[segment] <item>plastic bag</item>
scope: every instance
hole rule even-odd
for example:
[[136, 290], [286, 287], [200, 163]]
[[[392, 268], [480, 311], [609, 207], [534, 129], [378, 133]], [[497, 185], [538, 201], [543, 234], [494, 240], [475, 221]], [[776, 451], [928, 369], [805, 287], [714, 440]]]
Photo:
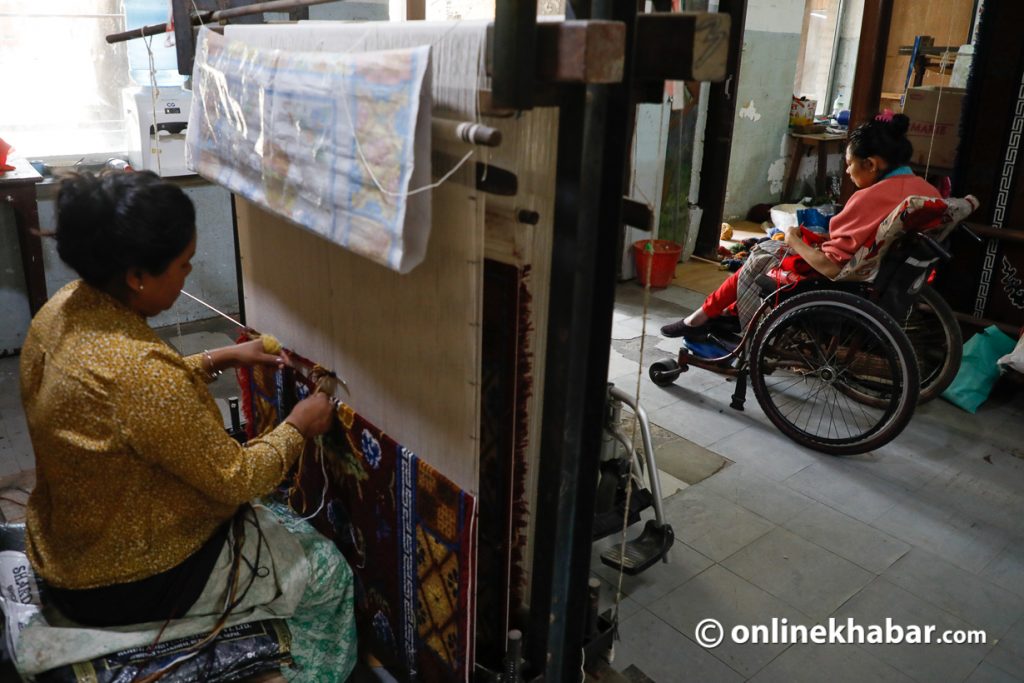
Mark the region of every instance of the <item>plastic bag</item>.
[[999, 359], [1013, 350], [1016, 342], [997, 327], [990, 326], [970, 339], [964, 344], [963, 355], [960, 368], [952, 384], [943, 392], [942, 397], [967, 412], [974, 413], [987, 398], [1000, 374]]
[[0, 556], [0, 607], [4, 615], [4, 648], [10, 659], [14, 660], [18, 640], [21, 632], [41, 607], [39, 588], [27, 557], [24, 553], [15, 551], [1, 551]]
[[1024, 373], [1024, 336], [1023, 334], [1017, 342], [1015, 347], [1009, 354], [1005, 355], [999, 359], [998, 363], [1001, 368], [1015, 371], [1020, 373]]

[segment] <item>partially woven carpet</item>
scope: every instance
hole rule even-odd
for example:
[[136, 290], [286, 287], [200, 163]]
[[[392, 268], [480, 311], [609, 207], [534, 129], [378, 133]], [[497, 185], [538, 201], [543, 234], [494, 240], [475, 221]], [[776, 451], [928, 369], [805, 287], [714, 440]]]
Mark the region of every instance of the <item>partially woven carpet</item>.
[[[393, 675], [403, 680], [451, 681], [468, 680], [473, 664], [476, 500], [411, 451], [399, 444], [342, 403], [335, 426], [322, 438], [310, 441], [295, 470], [289, 496], [292, 507], [337, 544], [349, 562], [357, 578], [356, 605], [360, 645], [379, 659]], [[313, 390], [320, 371], [312, 362], [292, 355], [299, 370], [264, 367], [239, 373], [245, 411], [251, 435], [256, 435], [283, 419], [295, 403]]]

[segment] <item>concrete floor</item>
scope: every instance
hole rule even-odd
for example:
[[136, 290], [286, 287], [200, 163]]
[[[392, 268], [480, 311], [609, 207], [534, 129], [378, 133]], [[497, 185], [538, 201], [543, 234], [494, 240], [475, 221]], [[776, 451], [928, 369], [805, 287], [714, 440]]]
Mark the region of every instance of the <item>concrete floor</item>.
[[[654, 294], [648, 304], [644, 366], [639, 378], [641, 401], [655, 424], [731, 461], [721, 471], [668, 497], [664, 508], [677, 536], [670, 563], [657, 565], [636, 578], [624, 578], [620, 633], [612, 666], [622, 672], [634, 666], [656, 682], [882, 681], [959, 682], [1024, 681], [1024, 394], [994, 395], [974, 417], [941, 400], [921, 406], [902, 435], [883, 449], [863, 456], [837, 458], [804, 449], [785, 438], [770, 424], [751, 394], [742, 414], [728, 407], [734, 384], [717, 375], [693, 368], [668, 388], [655, 387], [645, 373], [652, 361], [675, 355], [677, 342], [658, 338], [658, 328], [701, 304], [701, 294], [671, 287]], [[716, 618], [725, 626], [770, 624], [773, 617], [804, 625], [825, 624], [830, 616], [866, 627], [892, 619], [894, 624], [985, 630], [988, 638], [982, 645], [735, 645], [728, 641], [710, 650], [695, 643], [695, 626], [704, 619]], [[614, 383], [633, 390], [637, 383], [639, 341], [643, 324], [643, 290], [632, 283], [619, 287], [610, 366]], [[596, 553], [591, 572], [603, 580], [608, 605], [618, 573], [601, 564]]]
[[[646, 378], [647, 365], [675, 354], [676, 342], [659, 338], [658, 327], [698, 306], [703, 296], [677, 287], [655, 293], [649, 302], [645, 337], [643, 291], [633, 283], [620, 286], [614, 322], [609, 378], [631, 394], [639, 387], [641, 403], [659, 428], [656, 449], [665, 445], [664, 481], [673, 483], [664, 508], [677, 536], [670, 563], [657, 565], [638, 577], [625, 577], [613, 667], [640, 681], [639, 671], [656, 682], [883, 681], [960, 682], [1024, 681], [1024, 396], [995, 396], [973, 417], [940, 400], [921, 407], [904, 433], [886, 448], [864, 456], [836, 458], [800, 448], [773, 429], [751, 395], [742, 414], [727, 407], [733, 384], [714, 374], [692, 369], [669, 388], [657, 388]], [[895, 624], [985, 630], [988, 638], [982, 645], [738, 645], [727, 642], [708, 650], [695, 643], [695, 625], [713, 617], [725, 626], [769, 624], [773, 617], [804, 625], [826, 623], [829, 617], [850, 618], [866, 628], [891, 618]], [[19, 401], [16, 358], [0, 359], [0, 477], [33, 468], [34, 462]], [[595, 551], [592, 573], [603, 582], [602, 604], [612, 603], [618, 573], [601, 564]], [[235, 333], [220, 322], [181, 329], [183, 338], [200, 332]], [[221, 379], [217, 394], [232, 394], [231, 383]], [[214, 338], [191, 337], [185, 343], [210, 343]], [[163, 331], [173, 342], [177, 329]]]

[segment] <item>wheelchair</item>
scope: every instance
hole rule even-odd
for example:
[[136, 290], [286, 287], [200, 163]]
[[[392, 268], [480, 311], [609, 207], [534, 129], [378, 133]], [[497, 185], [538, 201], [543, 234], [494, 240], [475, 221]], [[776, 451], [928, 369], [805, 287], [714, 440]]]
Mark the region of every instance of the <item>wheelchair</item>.
[[835, 281], [816, 277], [782, 285], [765, 274], [756, 279], [762, 301], [743, 330], [734, 316], [713, 319], [707, 339], [727, 352], [716, 357], [699, 357], [684, 342], [677, 359], [652, 363], [648, 375], [657, 386], [667, 387], [692, 365], [737, 379], [730, 407], [743, 411], [748, 380], [765, 415], [784, 435], [803, 446], [831, 455], [855, 455], [878, 449], [896, 438], [908, 424], [918, 404], [941, 394], [959, 370], [962, 339], [956, 318], [947, 303], [926, 283], [938, 262], [952, 259], [944, 244], [951, 233], [979, 205], [974, 197], [940, 202], [945, 211], [922, 229], [913, 213], [924, 205], [934, 214], [937, 201], [915, 197], [904, 201], [879, 228], [875, 243], [855, 255], [856, 267], [847, 266]]

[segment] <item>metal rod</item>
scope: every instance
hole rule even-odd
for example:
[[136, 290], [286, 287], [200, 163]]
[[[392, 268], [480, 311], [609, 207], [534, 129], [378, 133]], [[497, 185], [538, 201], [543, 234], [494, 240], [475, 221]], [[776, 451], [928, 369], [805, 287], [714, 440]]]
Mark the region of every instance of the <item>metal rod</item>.
[[659, 526], [664, 526], [665, 520], [662, 504], [662, 494], [654, 450], [650, 433], [648, 417], [645, 410], [634, 397], [613, 385], [608, 389], [611, 397], [622, 402], [631, 408], [638, 419], [646, 461], [646, 465], [653, 498], [656, 520]]
[[[339, 0], [271, 0], [246, 6], [214, 11], [202, 11], [191, 14], [190, 21], [193, 26], [204, 24], [208, 22], [215, 23], [232, 18], [265, 12], [281, 11], [286, 12], [295, 8], [304, 7], [338, 1]], [[159, 23], [145, 26], [113, 34], [106, 35], [106, 41], [111, 44], [152, 35], [156, 35], [171, 32], [175, 29], [169, 23]]]
[[223, 312], [204, 301], [182, 289], [181, 293], [185, 295], [216, 313], [240, 328], [247, 330], [249, 329], [247, 326], [239, 322], [227, 314]]
[[460, 121], [434, 116], [431, 120], [431, 132], [435, 136], [487, 147], [498, 147], [502, 140], [502, 133], [498, 129], [471, 121]]

